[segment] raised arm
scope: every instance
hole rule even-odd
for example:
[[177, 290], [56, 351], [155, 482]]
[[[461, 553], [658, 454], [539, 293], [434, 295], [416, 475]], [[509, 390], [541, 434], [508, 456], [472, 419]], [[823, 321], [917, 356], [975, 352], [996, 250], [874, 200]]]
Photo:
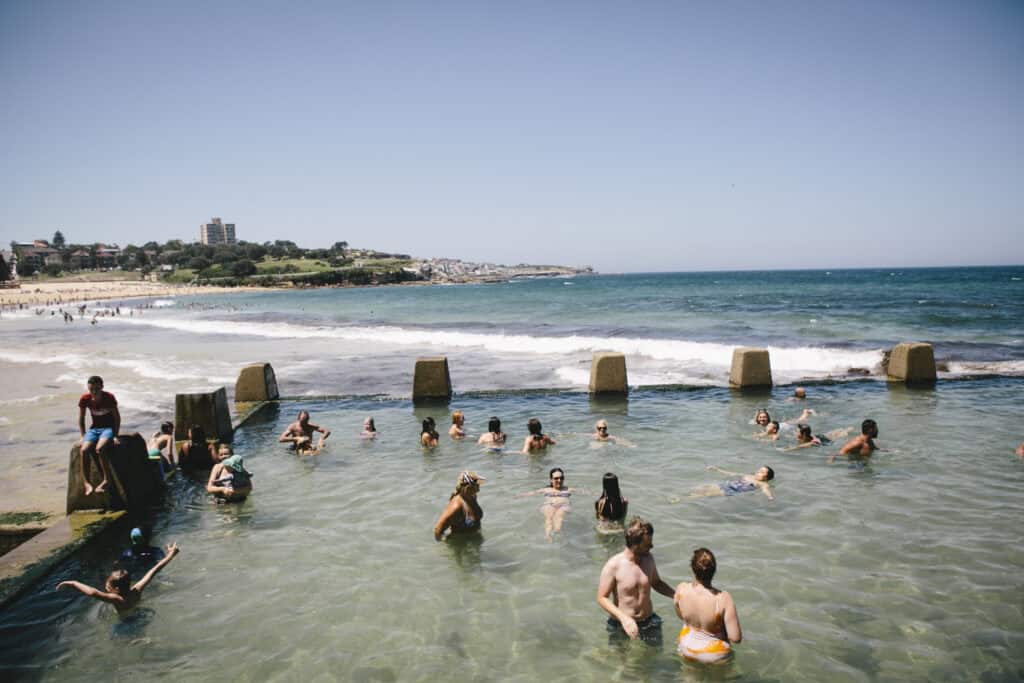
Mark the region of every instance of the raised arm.
[[728, 471], [713, 465], [709, 465], [705, 468], [710, 471], [716, 471], [722, 474], [729, 476], [743, 476], [737, 472]]
[[132, 586], [132, 590], [141, 593], [155, 576], [158, 573], [179, 553], [179, 546], [175, 543], [171, 543], [166, 548], [166, 555], [139, 580]]
[[72, 588], [87, 596], [109, 603], [114, 604], [123, 603], [123, 598], [115, 593], [108, 593], [97, 589], [81, 582], [70, 580], [72, 581], [63, 581], [58, 584], [56, 588], [58, 590], [65, 588]]
[[722, 595], [725, 603], [724, 612], [724, 622], [726, 633], [730, 643], [737, 644], [742, 641], [742, 632], [736, 608], [731, 596], [728, 592], [723, 591]]

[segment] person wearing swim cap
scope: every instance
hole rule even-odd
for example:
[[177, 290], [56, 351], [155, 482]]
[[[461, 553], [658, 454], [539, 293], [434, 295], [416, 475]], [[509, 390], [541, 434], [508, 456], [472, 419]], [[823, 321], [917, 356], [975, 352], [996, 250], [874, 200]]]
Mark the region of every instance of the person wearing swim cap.
[[252, 491], [251, 473], [244, 469], [244, 458], [240, 455], [233, 455], [214, 465], [207, 486], [207, 491], [221, 499], [231, 502], [244, 500]]
[[140, 573], [146, 571], [164, 557], [164, 551], [160, 548], [149, 545], [149, 528], [135, 527], [130, 532], [131, 547], [123, 551], [119, 560], [120, 564], [133, 573]]
[[435, 540], [440, 541], [455, 535], [463, 535], [469, 533], [475, 533], [480, 531], [483, 512], [477, 498], [481, 483], [487, 480], [473, 471], [463, 471], [458, 474], [455, 488], [445, 509], [441, 514], [433, 530]]

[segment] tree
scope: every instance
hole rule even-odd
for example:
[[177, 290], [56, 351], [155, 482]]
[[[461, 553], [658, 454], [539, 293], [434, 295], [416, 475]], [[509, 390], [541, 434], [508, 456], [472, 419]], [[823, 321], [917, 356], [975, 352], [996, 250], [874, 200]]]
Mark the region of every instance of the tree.
[[65, 246], [65, 239], [61, 231], [57, 230], [54, 234], [52, 240], [52, 246], [57, 249], [63, 249]]
[[334, 243], [330, 249], [331, 252], [335, 252], [343, 256], [349, 245], [348, 245], [347, 241], [340, 241]]
[[257, 269], [254, 263], [249, 260], [239, 260], [234, 263], [231, 270], [233, 275], [237, 277], [247, 277], [256, 273]]
[[202, 257], [194, 257], [188, 261], [187, 267], [192, 270], [197, 272], [202, 271], [210, 267], [211, 261]]

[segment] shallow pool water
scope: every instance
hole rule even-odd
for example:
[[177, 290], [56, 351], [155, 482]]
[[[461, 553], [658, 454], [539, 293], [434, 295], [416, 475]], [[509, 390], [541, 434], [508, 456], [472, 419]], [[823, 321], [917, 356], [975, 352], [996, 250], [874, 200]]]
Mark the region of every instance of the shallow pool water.
[[[111, 608], [51, 587], [71, 576], [98, 586], [123, 546], [118, 539], [82, 554], [0, 616], [0, 671], [6, 679], [81, 680], [92, 676], [216, 680], [431, 680], [458, 675], [462, 680], [527, 681], [556, 677], [568, 680], [1018, 680], [1024, 673], [1024, 557], [1021, 520], [1024, 464], [1012, 451], [1021, 440], [1017, 402], [1024, 380], [944, 381], [934, 390], [911, 390], [876, 382], [813, 386], [806, 404], [787, 403], [787, 388], [759, 396], [716, 389], [633, 393], [627, 401], [593, 402], [584, 393], [513, 394], [456, 398], [450, 406], [467, 412], [467, 429], [477, 436], [495, 414], [510, 435], [508, 452], [497, 454], [442, 436], [440, 448], [426, 453], [416, 445], [420, 419], [432, 414], [445, 433], [449, 409], [416, 407], [404, 401], [289, 402], [267, 409], [237, 432], [236, 447], [254, 474], [255, 493], [242, 505], [217, 505], [196, 481], [178, 476], [155, 523], [155, 542], [177, 541], [183, 550], [146, 592], [141, 617], [122, 625]], [[622, 548], [621, 535], [600, 535], [594, 528], [593, 505], [605, 471], [617, 473], [631, 509], [654, 523], [654, 554], [663, 577], [673, 585], [690, 578], [689, 557], [694, 548], [707, 545], [719, 558], [715, 584], [733, 593], [745, 635], [731, 664], [710, 669], [684, 663], [672, 653], [680, 623], [667, 597], [654, 595], [655, 608], [664, 620], [665, 647], [609, 645], [595, 594], [602, 563]], [[811, 423], [817, 433], [877, 419], [882, 449], [866, 464], [826, 463], [829, 447], [781, 453], [790, 436], [775, 444], [752, 440], [754, 410], [765, 405], [776, 418], [794, 418], [805, 405], [818, 411]], [[480, 539], [437, 544], [430, 531], [463, 468], [488, 477], [479, 498], [485, 513]], [[757, 493], [696, 500], [686, 497], [691, 488], [726, 478], [705, 469], [710, 464], [746, 474], [767, 463], [776, 470], [774, 502]], [[564, 467], [568, 486], [579, 487], [562, 533], [546, 542], [539, 497], [516, 497], [545, 485], [550, 467]], [[298, 459], [275, 440], [301, 407], [334, 431], [322, 455]], [[527, 419], [536, 415], [559, 444], [541, 456], [519, 455]], [[594, 444], [587, 436], [601, 416], [636, 448]], [[382, 435], [372, 443], [358, 439], [362, 418], [372, 414]]]

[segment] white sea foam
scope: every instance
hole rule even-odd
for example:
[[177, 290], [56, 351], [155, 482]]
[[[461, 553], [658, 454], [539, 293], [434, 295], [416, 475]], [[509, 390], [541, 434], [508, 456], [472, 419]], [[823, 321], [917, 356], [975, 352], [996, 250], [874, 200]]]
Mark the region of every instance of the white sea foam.
[[980, 374], [1015, 375], [1020, 375], [1024, 374], [1024, 361], [1020, 360], [1007, 361], [976, 362], [968, 361], [953, 362], [949, 364], [949, 373], [954, 375], [957, 374]]
[[176, 300], [172, 299], [158, 299], [153, 301], [151, 305], [154, 308], [159, 308], [172, 307], [176, 305]]
[[[17, 364], [30, 364], [59, 363], [76, 370], [85, 368], [94, 369], [104, 366], [129, 370], [141, 377], [151, 379], [177, 380], [203, 378], [213, 382], [234, 382], [235, 376], [228, 374], [218, 375], [209, 373], [209, 367], [192, 367], [187, 370], [175, 369], [175, 364], [167, 359], [151, 358], [118, 359], [86, 354], [68, 354], [37, 353], [26, 351], [5, 349], [0, 351], [0, 360]], [[65, 373], [57, 376], [57, 381], [73, 381], [81, 378]]]

